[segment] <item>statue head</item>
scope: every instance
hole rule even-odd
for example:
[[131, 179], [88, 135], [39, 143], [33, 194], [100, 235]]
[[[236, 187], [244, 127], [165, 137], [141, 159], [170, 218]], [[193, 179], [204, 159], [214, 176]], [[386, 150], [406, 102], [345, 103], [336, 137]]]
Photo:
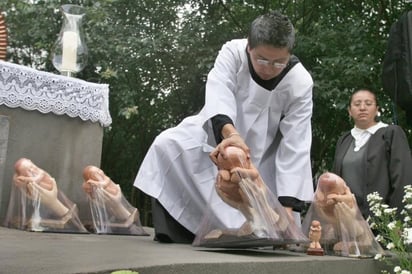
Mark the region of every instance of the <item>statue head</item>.
[[20, 175], [21, 176], [28, 176], [26, 177], [35, 176], [38, 172], [39, 168], [30, 160], [26, 158], [20, 158], [15, 164], [14, 166], [16, 174]]
[[345, 194], [346, 188], [346, 184], [344, 180], [339, 176], [333, 173], [327, 172], [325, 173], [324, 173], [319, 177], [318, 182], [317, 191], [319, 190], [320, 191], [326, 195], [331, 194], [336, 194], [341, 195]]
[[240, 148], [233, 146], [229, 146], [225, 148], [226, 155], [225, 159], [220, 153], [217, 158], [218, 163], [217, 164], [220, 169], [230, 170], [236, 167], [249, 168], [250, 166], [250, 161], [245, 152]]
[[90, 180], [100, 181], [104, 180], [105, 176], [105, 173], [99, 168], [95, 166], [91, 165], [87, 166], [83, 169], [83, 178], [85, 181]]
[[315, 202], [318, 208], [322, 210], [325, 214], [330, 216], [334, 216], [334, 207], [337, 202], [344, 202], [351, 207], [353, 206], [353, 196], [346, 184], [344, 180], [339, 176], [333, 173], [327, 172], [319, 177], [317, 186], [315, 194]]

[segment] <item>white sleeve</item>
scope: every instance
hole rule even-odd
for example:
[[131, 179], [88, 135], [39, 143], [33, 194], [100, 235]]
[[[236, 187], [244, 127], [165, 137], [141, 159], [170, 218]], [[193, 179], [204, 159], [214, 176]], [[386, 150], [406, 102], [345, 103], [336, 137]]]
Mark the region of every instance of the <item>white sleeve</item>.
[[292, 84], [289, 85], [291, 96], [295, 96], [286, 110], [279, 126], [282, 137], [276, 155], [276, 181], [277, 195], [293, 197], [303, 201], [308, 201], [312, 199], [313, 193], [312, 173], [310, 155], [312, 136], [311, 121], [313, 104], [312, 99], [312, 92], [313, 82], [310, 76], [299, 63], [300, 68], [296, 69], [302, 73], [297, 73], [289, 79]]
[[219, 52], [213, 68], [209, 73], [206, 85], [206, 92], [205, 105], [202, 111], [206, 121], [217, 114], [223, 114], [229, 116], [234, 122], [236, 119], [237, 107], [235, 96], [237, 85], [237, 73], [241, 65], [241, 55], [246, 53], [239, 51], [239, 44], [234, 41], [230, 41], [225, 44]]

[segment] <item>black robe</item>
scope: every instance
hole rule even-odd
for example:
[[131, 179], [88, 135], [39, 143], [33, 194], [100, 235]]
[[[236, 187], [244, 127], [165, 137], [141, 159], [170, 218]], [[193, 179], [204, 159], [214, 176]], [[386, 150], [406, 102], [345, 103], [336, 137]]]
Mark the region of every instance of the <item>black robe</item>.
[[[402, 128], [396, 125], [390, 125], [387, 127], [381, 128], [372, 135], [366, 145], [366, 149], [363, 162], [363, 177], [360, 181], [364, 182], [363, 193], [356, 197], [358, 205], [364, 217], [368, 217], [370, 212], [367, 200], [367, 195], [373, 192], [378, 192], [383, 199], [383, 202], [387, 204], [391, 207], [398, 207], [398, 214], [404, 206], [402, 202], [404, 194], [404, 186], [412, 183], [412, 158], [407, 138]], [[337, 142], [332, 172], [336, 173], [337, 175], [342, 176], [342, 162], [345, 155], [351, 144], [354, 139], [349, 131], [340, 137]], [[351, 182], [346, 182], [349, 186]]]

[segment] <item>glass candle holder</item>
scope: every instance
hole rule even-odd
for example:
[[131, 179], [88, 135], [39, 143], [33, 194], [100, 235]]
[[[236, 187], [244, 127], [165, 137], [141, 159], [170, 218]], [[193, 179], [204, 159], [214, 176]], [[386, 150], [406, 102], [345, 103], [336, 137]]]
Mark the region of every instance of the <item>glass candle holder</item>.
[[62, 75], [71, 76], [83, 70], [87, 63], [88, 53], [88, 49], [84, 37], [82, 26], [82, 20], [85, 14], [85, 8], [77, 5], [68, 4], [61, 6], [61, 11], [63, 15], [63, 25], [53, 48], [52, 57], [52, 62], [54, 66]]

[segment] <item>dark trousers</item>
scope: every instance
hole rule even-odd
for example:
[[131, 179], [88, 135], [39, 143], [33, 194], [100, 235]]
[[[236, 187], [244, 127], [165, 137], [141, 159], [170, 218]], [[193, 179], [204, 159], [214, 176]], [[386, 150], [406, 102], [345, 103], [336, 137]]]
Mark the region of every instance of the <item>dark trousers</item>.
[[174, 219], [160, 203], [157, 199], [151, 198], [152, 208], [152, 214], [153, 224], [155, 232], [155, 240], [165, 243], [192, 243], [194, 239], [195, 235], [184, 227]]

